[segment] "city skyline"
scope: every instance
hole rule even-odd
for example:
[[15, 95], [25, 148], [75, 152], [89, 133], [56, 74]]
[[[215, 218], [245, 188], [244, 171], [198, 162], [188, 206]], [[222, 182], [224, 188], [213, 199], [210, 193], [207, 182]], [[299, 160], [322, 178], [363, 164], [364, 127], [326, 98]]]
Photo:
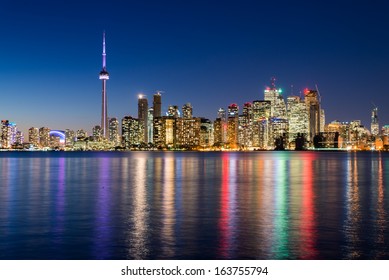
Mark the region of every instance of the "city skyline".
[[[99, 2], [93, 6], [70, 1], [68, 6], [38, 0], [33, 6], [27, 2], [21, 7], [9, 2], [5, 3], [1, 12], [3, 26], [7, 27], [4, 35], [5, 41], [1, 46], [3, 57], [1, 72], [3, 87], [0, 109], [1, 118], [15, 122], [26, 135], [27, 128], [46, 126], [52, 129], [90, 129], [99, 123], [100, 90], [95, 75], [101, 53], [101, 31], [107, 30], [107, 41], [110, 51], [110, 72], [114, 73], [109, 86], [109, 117], [121, 118], [126, 115], [137, 116], [137, 97], [139, 93], [145, 94], [150, 102], [156, 90], [163, 90], [162, 112], [166, 112], [169, 105], [181, 106], [189, 102], [193, 105], [195, 115], [215, 120], [219, 107], [225, 108], [231, 103], [236, 103], [241, 107], [244, 103], [263, 98], [263, 90], [268, 84], [269, 77], [274, 76], [285, 94], [284, 99], [292, 92], [291, 84], [295, 95], [305, 88], [314, 88], [316, 83], [324, 97], [322, 105], [326, 110], [326, 121], [337, 120], [343, 121], [360, 120], [369, 129], [371, 111], [377, 103], [380, 127], [389, 121], [389, 113], [382, 109], [388, 98], [385, 94], [385, 66], [388, 61], [387, 44], [384, 31], [389, 24], [379, 15], [389, 9], [387, 4], [368, 5], [343, 3], [287, 5], [281, 1], [274, 4], [261, 4], [244, 1], [239, 5], [234, 2], [226, 2], [224, 6], [199, 2], [164, 6], [158, 3], [116, 3], [107, 9], [105, 22], [98, 21]], [[309, 24], [303, 18], [303, 14], [315, 16]], [[146, 14], [148, 24], [137, 22]], [[296, 12], [296, 16], [288, 15], [287, 9]], [[375, 38], [381, 39], [377, 44], [372, 43]], [[268, 19], [278, 19], [270, 24]], [[363, 20], [370, 15], [368, 23]], [[223, 18], [224, 25], [218, 23]], [[291, 20], [291, 26], [285, 25]]]

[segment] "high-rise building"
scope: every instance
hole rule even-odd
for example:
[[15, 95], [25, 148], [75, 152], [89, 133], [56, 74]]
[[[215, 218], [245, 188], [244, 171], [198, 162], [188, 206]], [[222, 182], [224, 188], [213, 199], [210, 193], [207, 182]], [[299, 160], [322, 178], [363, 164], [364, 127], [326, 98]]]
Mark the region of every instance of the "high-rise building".
[[16, 141], [17, 128], [15, 123], [10, 122], [7, 120], [3, 120], [1, 121], [0, 138], [0, 147], [8, 149], [8, 148], [12, 148], [11, 147]]
[[141, 136], [140, 142], [147, 143], [148, 143], [148, 127], [147, 129], [148, 121], [148, 101], [145, 95], [141, 94], [139, 94], [138, 99], [138, 119], [143, 128], [143, 133]]
[[39, 130], [39, 143], [41, 147], [49, 147], [50, 143], [50, 129], [46, 127], [41, 127]]
[[223, 126], [222, 119], [220, 118], [216, 118], [216, 121], [215, 119], [213, 127], [214, 133], [214, 141], [215, 145], [222, 146], [224, 142], [223, 133]]
[[77, 130], [76, 134], [76, 138], [79, 139], [87, 138], [88, 136], [87, 132], [85, 130], [81, 129]]
[[243, 112], [241, 116], [239, 116], [239, 144], [242, 145], [247, 148], [248, 147], [252, 147], [253, 145], [253, 108], [252, 103], [248, 102], [246, 102], [243, 107]]
[[22, 132], [21, 131], [17, 131], [16, 133], [16, 137], [15, 142], [14, 144], [20, 147], [21, 146], [23, 145], [24, 141], [24, 136]]
[[[227, 142], [227, 117], [226, 110], [223, 108], [219, 108], [218, 113], [218, 119], [220, 119], [220, 133], [219, 135], [217, 131], [216, 133], [218, 136], [217, 138], [215, 134], [215, 140], [214, 138], [215, 143], [222, 144]], [[219, 140], [219, 136], [221, 137]], [[218, 122], [217, 127], [219, 124]], [[216, 131], [216, 126], [215, 129]], [[219, 129], [218, 127], [217, 129]]]
[[304, 101], [298, 96], [289, 96], [287, 99], [287, 108], [289, 123], [289, 143], [294, 142], [299, 135], [303, 135], [307, 139], [308, 133], [308, 128], [309, 124], [307, 107]]
[[183, 105], [182, 110], [183, 118], [185, 119], [189, 119], [193, 117], [193, 108], [191, 104], [189, 103], [185, 103], [187, 104]]
[[304, 97], [308, 113], [309, 126], [308, 127], [308, 135], [307, 139], [310, 143], [311, 146], [313, 142], [313, 138], [318, 134], [319, 134], [321, 127], [320, 121], [321, 117], [320, 98], [318, 92], [319, 91], [306, 89], [304, 91]]
[[102, 80], [102, 106], [101, 121], [102, 137], [106, 139], [108, 139], [108, 128], [109, 130], [108, 123], [107, 100], [106, 83], [109, 78], [109, 74], [107, 71], [106, 66], [106, 62], [105, 31], [103, 34], [103, 43], [102, 64], [102, 69], [99, 74], [99, 79]]
[[237, 104], [233, 103], [228, 106], [227, 132], [227, 142], [230, 148], [233, 149], [237, 149], [238, 147], [238, 135], [239, 115], [239, 108]]
[[201, 118], [200, 135], [200, 143], [199, 143], [202, 148], [206, 148], [211, 147], [214, 143], [214, 137], [213, 139], [214, 134], [213, 129], [213, 125], [211, 121], [209, 119]]
[[169, 105], [168, 110], [166, 115], [170, 117], [178, 118], [180, 117], [180, 113], [177, 105]]
[[65, 131], [65, 146], [68, 147], [72, 147], [75, 141], [75, 132], [73, 130], [67, 129]]
[[154, 115], [154, 111], [153, 107], [150, 107], [148, 111], [148, 121], [147, 125], [148, 133], [148, 141], [149, 143], [153, 143], [153, 125]]
[[95, 140], [96, 141], [100, 141], [102, 136], [102, 129], [100, 125], [97, 125], [93, 127], [92, 131], [92, 135]]
[[277, 89], [275, 85], [275, 78], [272, 78], [271, 83], [271, 87], [267, 87], [264, 92], [264, 97], [265, 101], [270, 101], [271, 105], [270, 117], [281, 118], [287, 119], [286, 106], [284, 99], [282, 95], [282, 91], [281, 89]]
[[159, 117], [161, 117], [162, 110], [161, 109], [161, 93], [162, 92], [158, 91], [154, 94], [153, 99], [153, 116], [154, 118]]
[[137, 145], [141, 143], [141, 137], [143, 140], [143, 132], [144, 132], [143, 128], [142, 123], [140, 123], [138, 119], [133, 118], [130, 116], [125, 116], [122, 120], [122, 143], [125, 148], [130, 148], [134, 145]]
[[161, 117], [154, 118], [153, 133], [153, 144], [160, 148], [173, 147], [177, 146], [176, 145], [176, 134], [177, 132], [176, 123], [178, 119], [172, 116], [163, 116]]
[[114, 145], [118, 145], [120, 143], [119, 128], [119, 122], [117, 118], [113, 117], [114, 118], [110, 118], [109, 123], [109, 141], [113, 143]]
[[199, 146], [200, 142], [200, 126], [201, 122], [200, 118], [177, 118], [175, 119], [176, 137], [176, 144], [177, 146], [181, 146], [183, 148], [190, 148]]
[[254, 100], [253, 103], [253, 146], [262, 149], [268, 149], [269, 143], [269, 136], [270, 128], [269, 121], [271, 113], [271, 101], [267, 100]]
[[378, 109], [377, 107], [372, 110], [371, 121], [371, 135], [374, 136], [378, 136], [379, 132], [378, 112]]
[[38, 147], [39, 143], [39, 129], [35, 127], [31, 127], [29, 130], [29, 137], [28, 137], [30, 145], [32, 145], [36, 147]]

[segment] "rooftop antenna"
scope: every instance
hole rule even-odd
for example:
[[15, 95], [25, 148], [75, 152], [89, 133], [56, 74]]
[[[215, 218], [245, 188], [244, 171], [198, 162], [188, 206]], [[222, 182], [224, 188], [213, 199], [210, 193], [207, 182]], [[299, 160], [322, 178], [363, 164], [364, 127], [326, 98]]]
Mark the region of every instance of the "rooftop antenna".
[[272, 89], [275, 89], [275, 83], [276, 79], [277, 78], [273, 77], [271, 79], [271, 85]]

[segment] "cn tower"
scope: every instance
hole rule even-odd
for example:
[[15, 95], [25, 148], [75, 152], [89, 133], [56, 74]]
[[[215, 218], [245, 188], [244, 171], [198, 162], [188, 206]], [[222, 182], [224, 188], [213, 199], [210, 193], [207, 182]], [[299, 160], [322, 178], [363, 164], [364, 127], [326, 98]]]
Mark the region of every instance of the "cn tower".
[[102, 70], [101, 70], [99, 75], [99, 79], [102, 80], [102, 104], [101, 125], [101, 129], [102, 133], [101, 133], [103, 138], [108, 139], [108, 125], [107, 104], [107, 98], [106, 87], [106, 83], [109, 78], [109, 74], [106, 69], [106, 60], [105, 39], [105, 32], [103, 32], [103, 43], [102, 64]]

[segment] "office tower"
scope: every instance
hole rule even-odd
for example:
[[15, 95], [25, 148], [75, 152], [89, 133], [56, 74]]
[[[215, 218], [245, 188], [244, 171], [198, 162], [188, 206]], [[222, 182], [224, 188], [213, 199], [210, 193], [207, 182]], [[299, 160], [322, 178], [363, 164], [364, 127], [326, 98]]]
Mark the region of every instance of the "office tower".
[[102, 130], [101, 126], [97, 125], [93, 127], [92, 131], [92, 135], [96, 141], [99, 141], [101, 139], [102, 135]]
[[325, 131], [324, 127], [325, 129], [325, 113], [324, 109], [321, 109], [320, 112], [320, 132], [324, 132]]
[[[227, 141], [227, 117], [226, 110], [223, 108], [219, 108], [218, 113], [218, 119], [220, 119], [220, 133], [221, 139], [217, 138], [217, 141], [215, 140], [216, 143], [220, 143], [220, 144], [228, 142]], [[219, 125], [218, 123], [217, 125]], [[220, 139], [220, 142], [219, 141]]]
[[74, 143], [75, 139], [75, 132], [73, 130], [67, 129], [65, 131], [65, 143], [66, 147], [72, 147]]
[[270, 127], [269, 123], [271, 112], [271, 101], [261, 100], [254, 100], [253, 103], [253, 146], [262, 149], [268, 149], [269, 143], [269, 137]]
[[50, 143], [50, 129], [46, 127], [41, 127], [39, 130], [39, 143], [41, 147], [49, 147]]
[[122, 120], [122, 143], [125, 148], [130, 148], [141, 143], [141, 137], [143, 140], [143, 135], [144, 131], [143, 128], [142, 123], [140, 123], [138, 119], [133, 118], [130, 116], [125, 116]]
[[320, 100], [318, 92], [319, 91], [306, 89], [304, 91], [304, 95], [306, 106], [307, 107], [309, 124], [308, 129], [308, 135], [307, 139], [312, 145], [313, 139], [314, 137], [319, 134], [321, 128], [320, 121], [321, 117]]
[[28, 132], [29, 136], [28, 137], [30, 145], [32, 145], [36, 147], [38, 147], [39, 143], [39, 129], [34, 127], [31, 127]]
[[148, 121], [147, 125], [148, 133], [148, 141], [149, 143], [153, 143], [153, 125], [154, 115], [154, 111], [153, 107], [150, 107], [148, 110]]
[[389, 136], [389, 125], [384, 125], [381, 130], [382, 135], [387, 136]]
[[191, 148], [199, 146], [200, 142], [200, 131], [201, 119], [199, 118], [195, 118], [191, 117], [193, 118], [175, 118], [175, 130], [176, 130], [175, 134], [176, 140], [175, 142], [178, 147], [187, 148]]
[[153, 137], [154, 145], [155, 145], [159, 148], [172, 148], [176, 147], [176, 136], [177, 132], [176, 125], [176, 121], [178, 121], [178, 119], [172, 116], [164, 116], [160, 117], [154, 118], [153, 133]]
[[118, 119], [113, 117], [114, 118], [110, 118], [109, 123], [109, 141], [113, 143], [114, 145], [118, 145], [119, 143], [120, 138], [119, 135], [119, 123]]
[[193, 109], [191, 104], [189, 103], [185, 103], [187, 104], [183, 105], [182, 110], [183, 118], [185, 119], [189, 119], [193, 117]]
[[106, 59], [105, 38], [105, 31], [103, 34], [103, 43], [102, 64], [102, 70], [101, 70], [99, 75], [99, 79], [102, 80], [102, 106], [101, 121], [102, 137], [106, 139], [108, 139], [108, 123], [107, 102], [107, 98], [106, 85], [107, 81], [109, 78], [109, 74], [106, 69]]
[[16, 135], [15, 142], [14, 144], [20, 147], [21, 146], [23, 145], [24, 141], [24, 136], [22, 132], [20, 131], [16, 131]]
[[287, 108], [289, 124], [289, 142], [294, 142], [298, 136], [308, 138], [308, 128], [309, 124], [308, 113], [306, 105], [304, 101], [298, 96], [288, 96], [287, 99]]
[[216, 118], [213, 125], [214, 137], [214, 141], [215, 145], [220, 146], [222, 146], [224, 142], [223, 133], [223, 123], [221, 118]]
[[378, 136], [379, 132], [378, 112], [378, 109], [377, 107], [372, 110], [371, 121], [371, 135], [374, 136]]
[[239, 112], [239, 108], [237, 104], [233, 103], [228, 106], [228, 110], [227, 129], [227, 142], [230, 148], [233, 149], [237, 149], [238, 147], [238, 132]]
[[78, 129], [80, 130], [77, 130], [76, 135], [77, 138], [80, 139], [87, 138], [88, 136], [86, 131], [82, 129]]
[[154, 94], [153, 99], [153, 116], [154, 118], [159, 117], [161, 117], [161, 93], [162, 92], [158, 91]]
[[143, 134], [141, 135], [140, 142], [147, 143], [148, 141], [148, 131], [147, 127], [148, 121], [148, 101], [145, 95], [141, 94], [139, 94], [138, 99], [138, 119], [143, 128]]
[[271, 105], [271, 108], [270, 117], [281, 118], [287, 118], [285, 101], [282, 95], [282, 91], [281, 89], [277, 89], [275, 85], [275, 78], [271, 78], [271, 86], [266, 88], [264, 92], [264, 97], [265, 101], [270, 101]]
[[202, 148], [207, 148], [213, 146], [214, 142], [213, 134], [214, 136], [213, 129], [213, 125], [211, 121], [209, 119], [201, 118], [200, 135], [200, 143], [199, 143]]
[[253, 108], [252, 103], [248, 102], [246, 102], [243, 107], [242, 114], [239, 118], [239, 144], [246, 148], [254, 146], [253, 145]]
[[7, 120], [2, 120], [1, 123], [0, 136], [1, 134], [0, 143], [0, 147], [7, 149], [11, 147], [16, 141], [17, 128], [15, 123], [10, 122]]

